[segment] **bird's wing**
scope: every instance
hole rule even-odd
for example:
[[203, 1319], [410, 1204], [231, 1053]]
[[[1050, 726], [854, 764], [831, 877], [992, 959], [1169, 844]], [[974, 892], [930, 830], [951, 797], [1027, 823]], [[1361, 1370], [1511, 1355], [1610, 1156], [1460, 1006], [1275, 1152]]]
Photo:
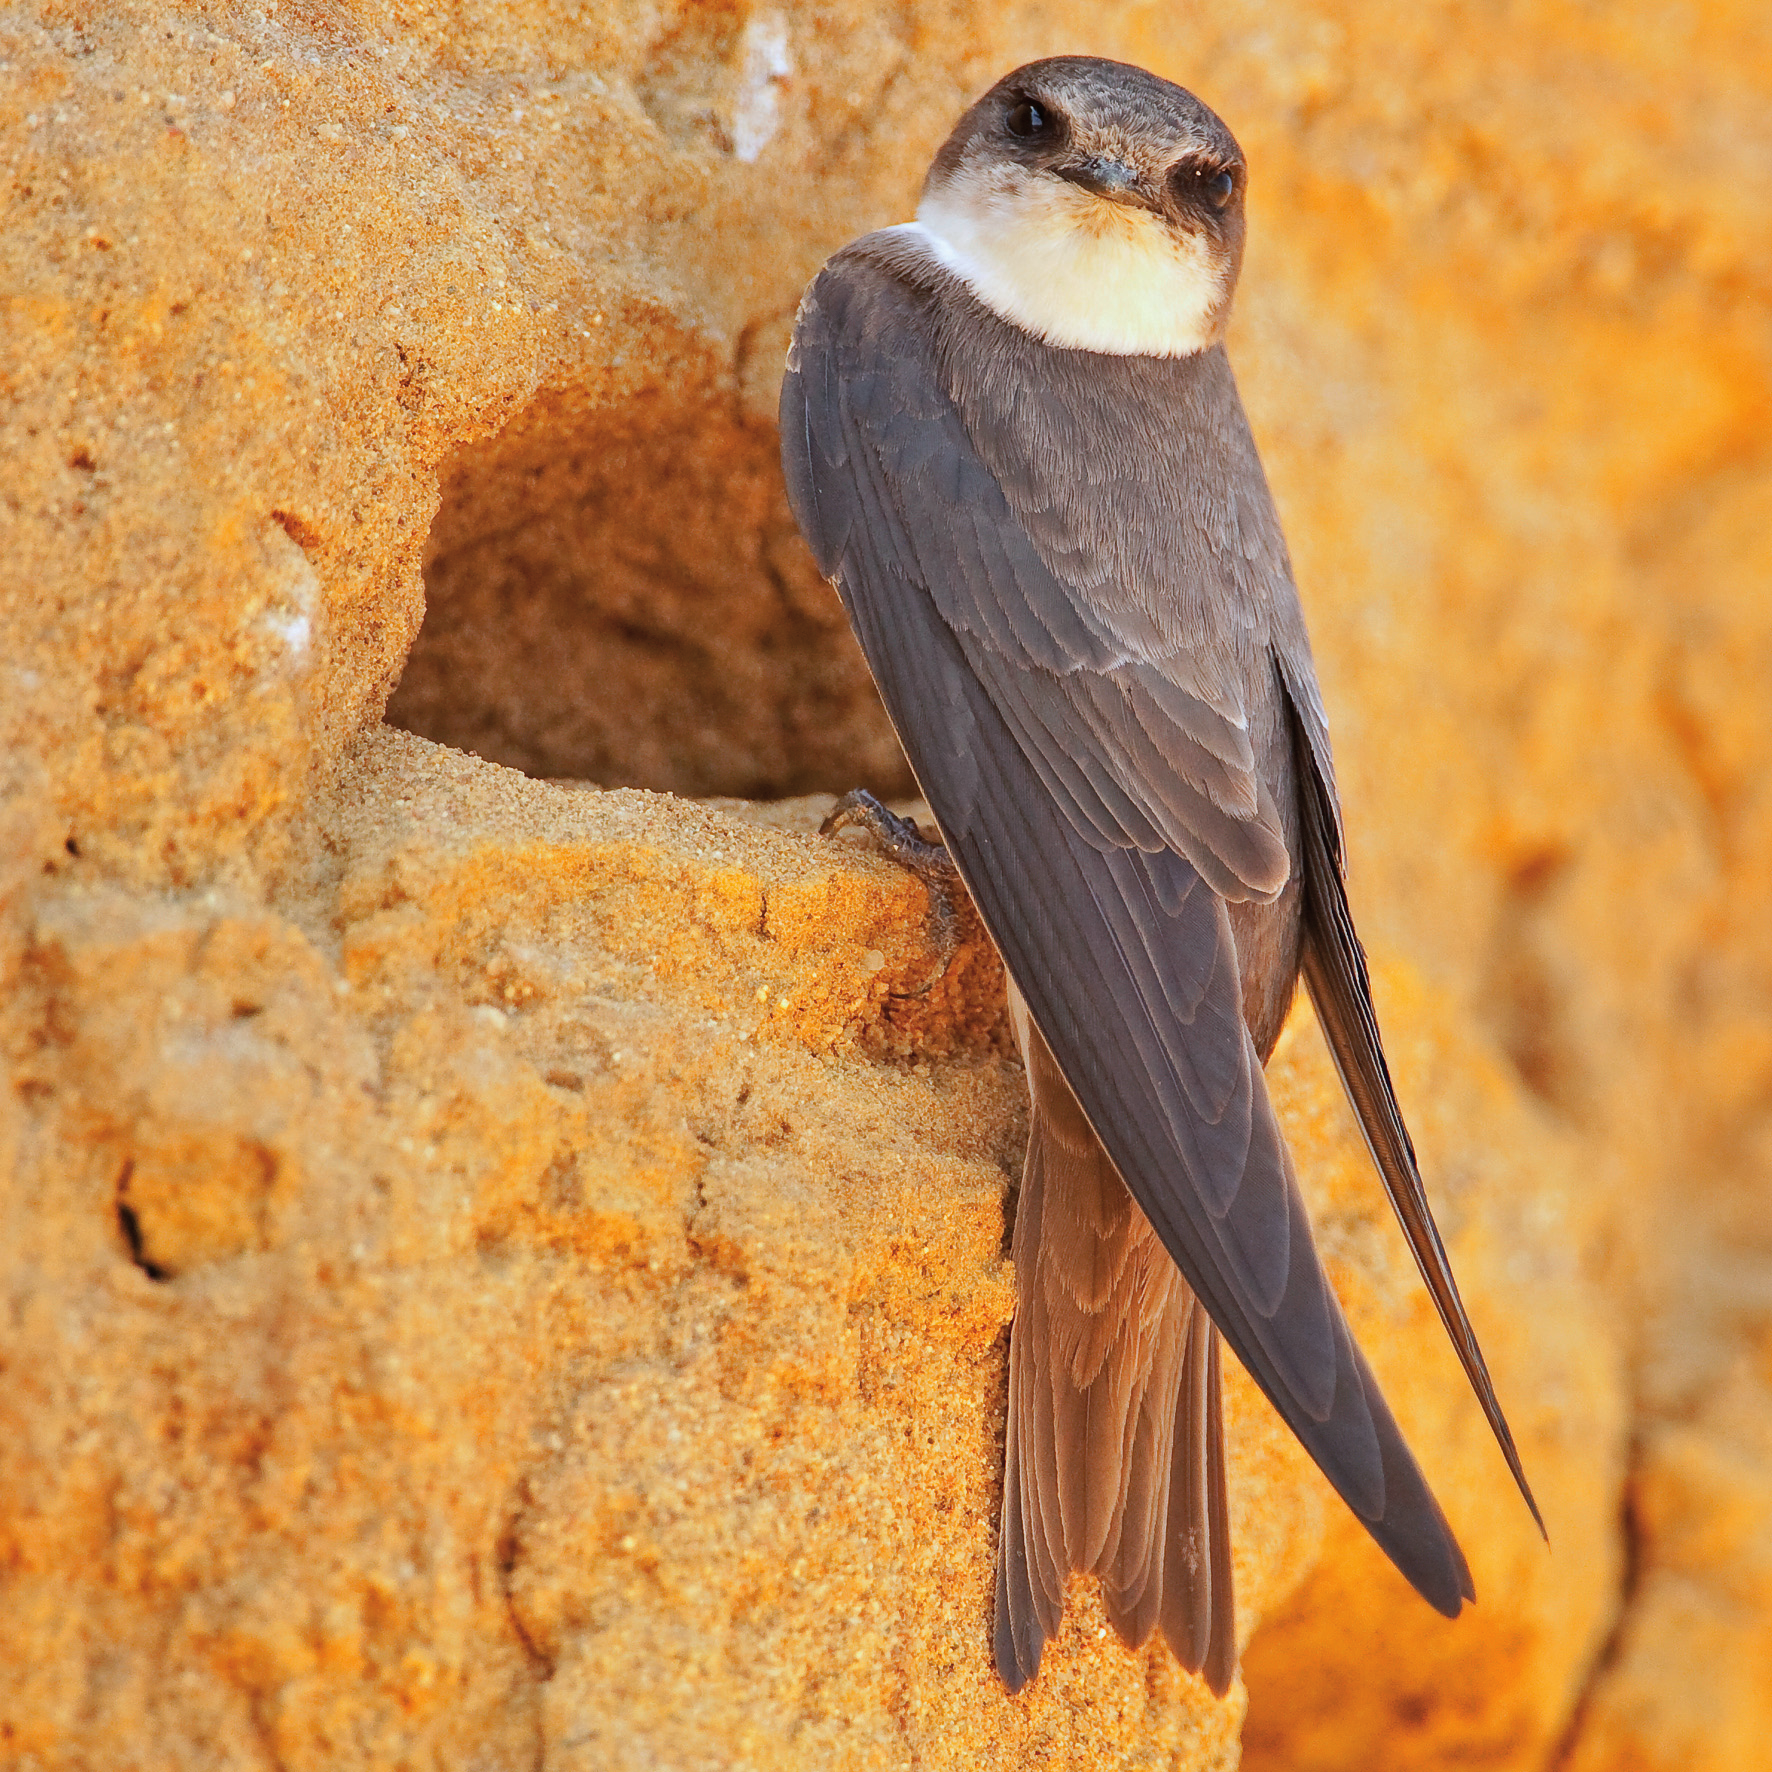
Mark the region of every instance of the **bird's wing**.
[[1344, 842], [1323, 714], [1311, 680], [1281, 651], [1280, 664], [1293, 720], [1300, 781], [1305, 884], [1303, 969], [1311, 996], [1344, 1086], [1423, 1279], [1517, 1485], [1542, 1534], [1546, 1529], [1460, 1294], [1431, 1208], [1385, 1057], [1373, 1003], [1365, 953], [1354, 926], [1346, 892]]
[[1035, 554], [1014, 548], [1015, 521], [942, 388], [922, 295], [860, 257], [840, 254], [803, 302], [782, 396], [783, 462], [796, 515], [822, 570], [837, 584], [910, 762], [1004, 962], [1114, 1164], [1224, 1338], [1359, 1518], [1422, 1595], [1450, 1616], [1472, 1592], [1468, 1570], [1327, 1284], [1241, 1006], [1238, 960], [1225, 903], [1195, 860], [1199, 849], [1235, 874], [1215, 828], [1189, 827], [1189, 842], [1145, 849], [1108, 797], [1116, 790], [1143, 811], [1154, 801], [1065, 709], [1102, 693], [1103, 671], [1082, 660], [1066, 671], [1062, 635], [1049, 624], [1050, 650], [1011, 678], [1011, 662], [979, 668], [977, 636], [955, 623], [959, 584], [972, 606], [1053, 612], [1072, 600]]
[[[837, 361], [828, 354], [805, 365], [827, 410], [836, 398], [865, 430], [865, 467], [882, 509], [891, 512], [892, 567], [922, 587], [1025, 757], [1075, 830], [1096, 849], [1182, 854], [1211, 889], [1227, 899], [1271, 899], [1283, 887], [1290, 867], [1280, 815], [1258, 770], [1239, 687], [1218, 672], [1202, 681], [1187, 653], [1127, 630], [1138, 625], [1110, 609], [1111, 583], [1088, 595], [1048, 565], [1027, 524], [1011, 510], [998, 475], [968, 442], [964, 423], [931, 377], [927, 390], [945, 409], [933, 423], [905, 407], [911, 376], [890, 354]], [[814, 487], [828, 516], [856, 520], [834, 508], [832, 488]], [[1051, 524], [1035, 522], [1048, 555]]]

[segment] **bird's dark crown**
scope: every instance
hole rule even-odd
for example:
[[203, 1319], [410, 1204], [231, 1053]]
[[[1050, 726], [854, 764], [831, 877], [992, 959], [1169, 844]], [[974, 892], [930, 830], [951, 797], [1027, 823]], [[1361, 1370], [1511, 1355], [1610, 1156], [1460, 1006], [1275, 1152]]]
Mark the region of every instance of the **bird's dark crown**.
[[1191, 93], [1134, 65], [1069, 55], [1026, 64], [1003, 77], [963, 115], [932, 163], [926, 190], [946, 183], [968, 166], [1002, 161], [1083, 186], [1106, 200], [1149, 209], [1174, 226], [1213, 237], [1234, 251], [1241, 245], [1245, 162], [1234, 136], [1214, 112]]

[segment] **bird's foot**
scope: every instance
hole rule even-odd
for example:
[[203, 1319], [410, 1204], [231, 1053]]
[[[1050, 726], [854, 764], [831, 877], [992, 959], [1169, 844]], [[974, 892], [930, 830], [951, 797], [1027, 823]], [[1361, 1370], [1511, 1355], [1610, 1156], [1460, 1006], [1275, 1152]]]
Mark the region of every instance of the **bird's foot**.
[[820, 835], [830, 837], [851, 824], [867, 830], [891, 859], [916, 877], [924, 886], [929, 898], [928, 930], [939, 957], [938, 969], [921, 985], [906, 994], [919, 997], [928, 993], [946, 974], [961, 944], [961, 919], [956, 896], [965, 888], [943, 843], [926, 841], [915, 821], [895, 814], [867, 790], [855, 789], [839, 798], [820, 826]]

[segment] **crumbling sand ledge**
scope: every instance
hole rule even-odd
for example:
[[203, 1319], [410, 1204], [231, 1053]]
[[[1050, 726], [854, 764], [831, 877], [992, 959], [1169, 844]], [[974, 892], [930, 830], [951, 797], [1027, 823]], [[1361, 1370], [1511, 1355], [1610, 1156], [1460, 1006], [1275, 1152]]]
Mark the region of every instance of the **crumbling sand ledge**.
[[[385, 729], [352, 754], [314, 822], [313, 868], [268, 908], [228, 894], [139, 896], [75, 884], [38, 899], [8, 996], [21, 1053], [14, 1270], [12, 1625], [63, 1632], [60, 1655], [13, 1665], [6, 1714], [16, 1751], [102, 1761], [142, 1731], [165, 1766], [263, 1750], [277, 1765], [544, 1760], [546, 1764], [1227, 1764], [1243, 1701], [1219, 1705], [1157, 1652], [1127, 1657], [1084, 1595], [1032, 1700], [1006, 1700], [985, 1653], [1008, 1289], [1002, 1210], [1023, 1116], [993, 957], [966, 947], [933, 992], [922, 888], [860, 846], [809, 835], [825, 802], [774, 810], [766, 823], [656, 795], [556, 788]], [[1448, 1226], [1554, 1515], [1602, 1572], [1619, 1396], [1604, 1307], [1570, 1261], [1566, 1156], [1421, 997], [1404, 1080], [1442, 1104], [1422, 1133], [1489, 1117], [1535, 1151], [1541, 1191], [1525, 1199], [1509, 1164], [1478, 1162], [1448, 1199]], [[1515, 1658], [1556, 1658], [1600, 1617], [1601, 1582], [1561, 1595], [1497, 1487], [1368, 1176], [1314, 1032], [1293, 1030], [1275, 1067], [1337, 1275], [1470, 1539], [1480, 1585], [1516, 1594], [1461, 1632], [1465, 1656], [1502, 1631]], [[1248, 1625], [1298, 1581], [1314, 1557], [1326, 1510], [1293, 1447], [1245, 1382], [1232, 1383], [1237, 1571]], [[1510, 1333], [1531, 1300], [1554, 1303], [1555, 1340]], [[123, 1646], [129, 1678], [93, 1687]]]

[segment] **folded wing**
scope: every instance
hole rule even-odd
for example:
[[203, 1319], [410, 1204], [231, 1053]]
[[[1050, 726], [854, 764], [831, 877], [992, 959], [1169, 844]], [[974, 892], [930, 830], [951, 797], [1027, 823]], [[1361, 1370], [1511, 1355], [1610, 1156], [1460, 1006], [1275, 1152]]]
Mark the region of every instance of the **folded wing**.
[[1277, 889], [1260, 796], [1238, 786], [1232, 710], [1203, 699], [1195, 715], [1184, 687], [1151, 696], [1160, 730], [1145, 728], [1138, 666], [1076, 614], [1079, 600], [1017, 536], [1019, 526], [945, 392], [931, 345], [930, 298], [861, 257], [843, 254], [819, 277], [802, 307], [782, 403], [784, 461], [796, 514], [821, 567], [837, 584], [911, 764], [1010, 973], [1105, 1149], [1213, 1323], [1374, 1538], [1429, 1602], [1450, 1616], [1473, 1594], [1467, 1568], [1327, 1284], [1241, 1008], [1238, 962], [1224, 899]]
[[1422, 1183], [1414, 1147], [1401, 1113], [1380, 1038], [1364, 950], [1355, 929], [1347, 899], [1342, 835], [1322, 713], [1296, 670], [1284, 671], [1300, 762], [1306, 888], [1303, 972], [1343, 1084], [1428, 1291], [1522, 1496], [1542, 1534], [1548, 1535], [1459, 1291]]

